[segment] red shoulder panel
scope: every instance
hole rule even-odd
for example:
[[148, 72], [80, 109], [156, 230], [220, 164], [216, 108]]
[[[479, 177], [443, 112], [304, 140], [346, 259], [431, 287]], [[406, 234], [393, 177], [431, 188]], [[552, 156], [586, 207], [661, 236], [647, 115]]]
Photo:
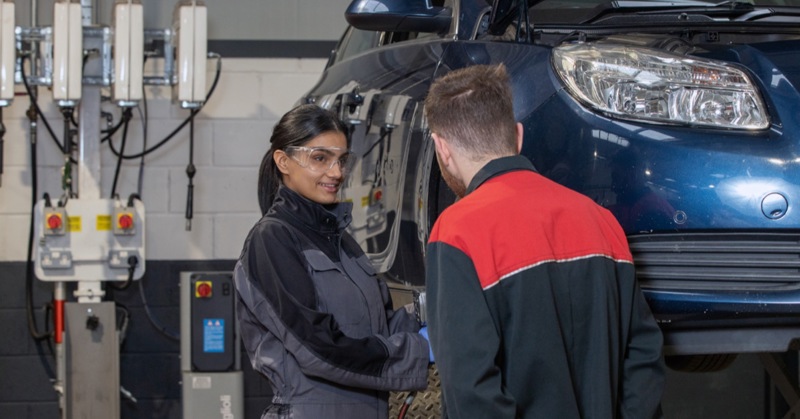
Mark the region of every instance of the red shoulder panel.
[[472, 259], [484, 289], [491, 287], [505, 276], [546, 262], [561, 262], [595, 256], [607, 257], [622, 262], [633, 263], [624, 233], [615, 218], [609, 212], [586, 197], [531, 171], [514, 171], [490, 179], [474, 191], [447, 209], [436, 222], [430, 240], [443, 242], [460, 250]]

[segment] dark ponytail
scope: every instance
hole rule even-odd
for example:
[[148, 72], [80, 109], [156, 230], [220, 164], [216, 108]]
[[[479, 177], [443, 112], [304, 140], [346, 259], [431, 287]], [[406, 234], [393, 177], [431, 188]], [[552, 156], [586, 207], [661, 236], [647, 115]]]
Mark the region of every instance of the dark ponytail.
[[262, 159], [258, 176], [258, 200], [262, 215], [266, 213], [272, 205], [279, 187], [282, 182], [282, 176], [273, 159], [274, 151], [284, 149], [288, 146], [301, 146], [323, 133], [328, 132], [341, 132], [349, 139], [347, 128], [333, 112], [312, 104], [297, 106], [285, 114], [274, 128], [270, 140], [271, 146]]

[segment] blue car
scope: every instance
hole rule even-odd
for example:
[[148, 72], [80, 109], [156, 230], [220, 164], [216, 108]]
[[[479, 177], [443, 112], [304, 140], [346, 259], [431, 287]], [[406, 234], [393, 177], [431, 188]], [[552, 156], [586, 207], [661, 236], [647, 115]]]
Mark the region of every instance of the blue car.
[[355, 204], [351, 232], [395, 291], [423, 289], [425, 244], [435, 218], [455, 200], [439, 173], [421, 106], [432, 81], [448, 72], [471, 65], [505, 63], [513, 82], [515, 118], [525, 126], [523, 152], [542, 174], [595, 200], [615, 214], [628, 236], [642, 288], [664, 333], [669, 366], [684, 370], [716, 370], [726, 367], [739, 352], [783, 352], [795, 348], [800, 332], [800, 210], [800, 21], [800, 0], [709, 1], [683, 0], [354, 0], [345, 13], [349, 24], [318, 83], [302, 100], [335, 110], [351, 128], [352, 149], [359, 159], [342, 193]]

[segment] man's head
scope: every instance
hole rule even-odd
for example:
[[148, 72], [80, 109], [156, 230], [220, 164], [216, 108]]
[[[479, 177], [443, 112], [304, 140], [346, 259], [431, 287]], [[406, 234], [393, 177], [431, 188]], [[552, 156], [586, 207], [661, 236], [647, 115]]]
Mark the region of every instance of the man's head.
[[514, 118], [512, 96], [508, 74], [504, 65], [477, 65], [453, 71], [433, 83], [425, 102], [425, 113], [430, 130], [473, 161], [484, 161], [489, 159], [518, 153], [516, 122]]
[[521, 125], [515, 122], [509, 78], [503, 64], [493, 66], [477, 65], [454, 71], [434, 82], [425, 101], [425, 114], [436, 148], [437, 160], [445, 181], [458, 197], [464, 197], [468, 185], [474, 175], [484, 164], [493, 159], [517, 154], [521, 148], [522, 134]]

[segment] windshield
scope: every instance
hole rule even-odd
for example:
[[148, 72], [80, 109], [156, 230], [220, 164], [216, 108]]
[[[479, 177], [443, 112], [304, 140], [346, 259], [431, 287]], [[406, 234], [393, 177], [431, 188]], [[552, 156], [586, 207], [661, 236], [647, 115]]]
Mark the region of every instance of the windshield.
[[612, 24], [629, 22], [633, 19], [645, 18], [650, 21], [657, 20], [659, 16], [674, 20], [677, 15], [683, 15], [682, 20], [696, 22], [700, 21], [715, 22], [756, 22], [763, 23], [774, 22], [778, 23], [797, 22], [800, 18], [800, 0], [707, 1], [687, 0], [621, 0], [617, 1], [597, 0], [543, 0], [529, 9], [529, 17], [532, 23], [546, 24], [603, 23]]
[[656, 7], [663, 8], [673, 7], [677, 8], [688, 7], [693, 7], [740, 6], [746, 4], [758, 6], [779, 6], [800, 7], [800, 0], [765, 0], [743, 1], [709, 1], [687, 0], [633, 0], [629, 1], [579, 0], [543, 0], [531, 8], [531, 10], [536, 10], [558, 8], [593, 8], [603, 5], [610, 7], [617, 4], [621, 7]]

